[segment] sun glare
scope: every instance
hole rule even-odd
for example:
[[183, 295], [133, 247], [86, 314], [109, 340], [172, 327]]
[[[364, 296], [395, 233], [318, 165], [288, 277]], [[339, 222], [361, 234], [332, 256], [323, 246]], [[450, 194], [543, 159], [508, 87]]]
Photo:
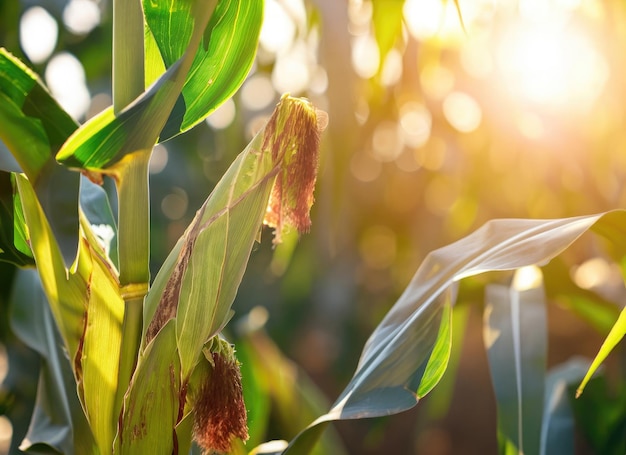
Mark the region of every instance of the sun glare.
[[560, 30], [552, 24], [540, 24], [528, 22], [521, 22], [506, 31], [498, 46], [496, 59], [506, 91], [519, 101], [542, 106], [547, 108], [585, 110], [600, 94], [608, 76], [607, 64], [603, 56], [598, 52], [590, 38], [581, 31], [571, 27], [563, 26]]

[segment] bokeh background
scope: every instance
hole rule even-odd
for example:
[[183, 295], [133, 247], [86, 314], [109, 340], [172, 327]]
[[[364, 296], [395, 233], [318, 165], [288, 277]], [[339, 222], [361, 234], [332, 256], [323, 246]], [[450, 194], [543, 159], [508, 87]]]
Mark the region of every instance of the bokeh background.
[[[257, 61], [241, 90], [203, 123], [187, 134], [156, 147], [151, 162], [152, 276], [230, 162], [245, 146], [284, 92], [306, 97], [329, 114], [330, 123], [322, 139], [322, 153], [311, 232], [298, 240], [293, 234], [273, 250], [268, 230], [254, 252], [234, 307], [237, 313], [227, 332], [235, 340], [253, 325], [265, 325], [257, 345], [268, 344], [292, 363], [266, 366], [285, 376], [284, 366], [322, 410], [347, 384], [368, 335], [394, 303], [427, 253], [462, 237], [490, 219], [505, 217], [551, 218], [580, 215], [626, 207], [626, 155], [625, 106], [626, 4], [619, 1], [581, 0], [267, 0]], [[336, 453], [367, 454], [496, 454], [495, 405], [480, 331], [484, 277], [463, 283], [459, 299], [453, 367], [439, 389], [408, 413], [387, 418], [336, 424]], [[0, 43], [39, 73], [60, 103], [80, 122], [111, 104], [111, 0], [0, 0]], [[551, 299], [549, 364], [553, 366], [577, 354], [593, 358], [606, 333], [607, 323], [597, 319], [617, 312], [625, 300], [620, 268], [603, 255], [602, 244], [589, 236], [549, 267], [546, 279]], [[286, 423], [278, 411], [267, 411], [266, 439], [290, 437], [308, 421]], [[600, 317], [571, 298], [572, 289], [588, 290], [605, 309]], [[607, 365], [609, 379], [625, 366], [624, 349], [612, 355]], [[0, 415], [0, 454], [12, 430], [9, 421]], [[10, 287], [11, 269], [2, 265], [2, 303]], [[0, 343], [0, 381], [6, 373], [6, 351]], [[578, 435], [577, 453], [593, 453], [582, 435]], [[6, 319], [2, 317], [2, 343], [12, 339]]]

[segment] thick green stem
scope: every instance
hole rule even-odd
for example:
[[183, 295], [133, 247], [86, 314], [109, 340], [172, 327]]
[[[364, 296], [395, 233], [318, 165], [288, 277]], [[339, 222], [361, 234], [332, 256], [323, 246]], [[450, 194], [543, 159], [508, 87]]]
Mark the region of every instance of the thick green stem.
[[113, 0], [113, 106], [116, 113], [120, 111], [144, 91], [145, 86], [144, 67], [144, 23], [141, 0]]
[[[128, 155], [117, 165], [115, 174], [118, 194], [118, 244], [121, 294], [125, 302], [125, 307], [116, 398], [116, 410], [121, 411], [124, 397], [136, 365], [142, 329], [143, 301], [149, 286], [149, 206], [148, 163], [151, 150], [142, 150]], [[113, 0], [113, 108], [117, 114], [142, 93], [145, 87], [144, 64], [144, 21], [141, 0]]]
[[122, 340], [116, 401], [117, 409], [121, 410], [124, 396], [136, 365], [142, 330], [143, 301], [149, 286], [149, 203], [148, 164], [151, 150], [144, 150], [127, 155], [116, 167], [116, 179], [118, 194], [118, 239], [121, 294], [125, 301], [125, 309], [122, 333]]
[[149, 206], [148, 163], [151, 150], [143, 150], [128, 155], [115, 167], [119, 169], [117, 176], [118, 206], [118, 236], [120, 284], [123, 290], [124, 286], [141, 284], [149, 282]]

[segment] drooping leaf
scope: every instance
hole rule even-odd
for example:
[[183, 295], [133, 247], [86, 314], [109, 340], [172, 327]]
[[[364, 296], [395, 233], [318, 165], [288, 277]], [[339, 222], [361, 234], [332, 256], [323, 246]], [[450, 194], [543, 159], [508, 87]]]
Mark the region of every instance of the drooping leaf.
[[452, 321], [452, 310], [450, 301], [456, 299], [453, 297], [443, 305], [443, 312], [436, 342], [427, 364], [426, 364], [423, 376], [421, 377], [417, 391], [417, 397], [420, 398], [428, 394], [439, 382], [447, 368], [451, 350], [451, 339], [452, 331], [451, 327]]
[[11, 323], [13, 331], [30, 347], [40, 355], [42, 361], [35, 407], [28, 433], [21, 448], [29, 453], [37, 452], [36, 447], [46, 446], [54, 449], [60, 453], [91, 453], [96, 446], [88, 423], [85, 417], [76, 392], [76, 384], [71, 367], [62, 347], [62, 341], [60, 337], [35, 270], [26, 269], [17, 271], [11, 298]]
[[[50, 95], [37, 76], [22, 63], [4, 49], [0, 48], [0, 139], [11, 153], [23, 172], [27, 175], [33, 186], [59, 244], [66, 267], [75, 259], [78, 243], [78, 200], [79, 176], [57, 164], [53, 157], [68, 137], [79, 127]], [[8, 166], [7, 170], [15, 170], [12, 162], [3, 160]]]
[[497, 405], [498, 429], [501, 439], [506, 438], [512, 447], [519, 453], [539, 453], [543, 408], [547, 350], [547, 313], [541, 273], [537, 267], [528, 267], [518, 270], [511, 287], [499, 285], [488, 285], [486, 292], [483, 333]]
[[437, 339], [440, 318], [444, 301], [443, 294], [454, 282], [466, 277], [489, 271], [512, 270], [531, 265], [543, 265], [559, 254], [590, 228], [610, 235], [609, 241], [616, 236], [626, 237], [626, 212], [619, 210], [595, 215], [553, 220], [529, 220], [515, 219], [491, 221], [470, 235], [452, 244], [430, 253], [420, 267], [406, 290], [367, 341], [353, 378], [328, 413], [320, 417], [296, 437], [284, 453], [307, 453], [294, 450], [300, 438], [308, 437], [310, 431], [317, 433], [318, 425], [334, 420], [382, 416], [409, 409], [417, 403], [416, 392], [423, 372], [420, 367], [430, 356]]

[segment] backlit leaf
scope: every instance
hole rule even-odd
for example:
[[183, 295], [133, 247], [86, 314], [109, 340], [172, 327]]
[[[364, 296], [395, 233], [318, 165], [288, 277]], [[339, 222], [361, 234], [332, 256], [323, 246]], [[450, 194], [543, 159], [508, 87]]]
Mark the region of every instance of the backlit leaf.
[[488, 271], [511, 270], [531, 265], [543, 265], [559, 254], [584, 233], [592, 228], [601, 232], [610, 232], [610, 241], [614, 236], [626, 237], [626, 211], [613, 211], [596, 215], [550, 220], [531, 220], [515, 219], [491, 221], [470, 235], [450, 245], [431, 252], [419, 268], [406, 290], [367, 341], [353, 378], [328, 413], [324, 414], [297, 436], [284, 453], [307, 453], [300, 450], [299, 439], [308, 437], [310, 431], [318, 433], [317, 426], [333, 420], [382, 416], [409, 409], [417, 403], [417, 392], [423, 372], [422, 364], [429, 359], [438, 338], [440, 320], [445, 301], [444, 294], [457, 280]]
[[[262, 0], [220, 0], [204, 32], [201, 44], [198, 48], [182, 92], [161, 135], [160, 140], [164, 141], [196, 125], [234, 94], [247, 76], [254, 60], [262, 20], [263, 4]], [[168, 68], [176, 62], [184, 52], [183, 44], [191, 36], [193, 17], [192, 12], [185, 2], [178, 2], [179, 7], [175, 11], [171, 12], [170, 1], [143, 1], [147, 24], [161, 53], [164, 64]]]

